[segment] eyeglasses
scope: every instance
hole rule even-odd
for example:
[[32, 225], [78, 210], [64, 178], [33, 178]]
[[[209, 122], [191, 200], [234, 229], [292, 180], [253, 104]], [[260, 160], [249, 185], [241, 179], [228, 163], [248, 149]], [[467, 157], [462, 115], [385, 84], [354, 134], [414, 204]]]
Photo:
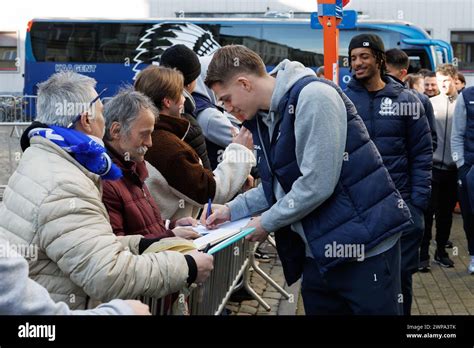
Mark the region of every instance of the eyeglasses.
[[[104, 88], [89, 104], [89, 106], [87, 110], [91, 109], [93, 105], [101, 96], [107, 89], [108, 88]], [[68, 124], [67, 128], [73, 128], [75, 125], [80, 119], [82, 115], [83, 114], [78, 114], [71, 123]]]

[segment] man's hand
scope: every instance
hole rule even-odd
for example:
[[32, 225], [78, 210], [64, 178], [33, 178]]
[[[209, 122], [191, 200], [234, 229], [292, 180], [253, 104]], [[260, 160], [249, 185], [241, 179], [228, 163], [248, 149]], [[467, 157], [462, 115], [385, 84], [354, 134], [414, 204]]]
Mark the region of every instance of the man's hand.
[[182, 238], [192, 240], [190, 239], [195, 239], [201, 237], [201, 235], [190, 228], [181, 227], [177, 227], [172, 230], [175, 235]]
[[230, 208], [224, 205], [216, 204], [211, 204], [212, 211], [210, 216], [207, 216], [207, 210], [208, 204], [205, 204], [204, 207], [203, 212], [201, 216], [201, 224], [209, 229], [214, 229], [218, 227], [218, 225], [231, 220]]
[[196, 263], [197, 267], [197, 275], [195, 283], [199, 284], [204, 282], [208, 278], [210, 274], [213, 269], [213, 256], [205, 253], [195, 250], [187, 254], [193, 257]]
[[175, 221], [174, 225], [175, 227], [182, 226], [191, 226], [195, 227], [197, 226], [199, 222], [195, 219], [191, 217], [183, 217], [185, 218], [181, 218]]
[[131, 307], [134, 313], [134, 315], [151, 315], [149, 308], [149, 306], [144, 304], [140, 301], [136, 300], [125, 300], [124, 302]]
[[237, 135], [234, 136], [232, 142], [235, 143], [240, 144], [246, 147], [250, 150], [252, 151], [254, 150], [253, 143], [253, 139], [252, 134], [249, 130], [244, 127], [242, 127]]
[[261, 218], [259, 215], [258, 217], [252, 218], [248, 224], [244, 228], [244, 229], [253, 227], [254, 229], [255, 227], [255, 232], [252, 233], [246, 236], [245, 238], [251, 242], [261, 242], [265, 241], [268, 236], [269, 232], [268, 232], [262, 227], [261, 222]]

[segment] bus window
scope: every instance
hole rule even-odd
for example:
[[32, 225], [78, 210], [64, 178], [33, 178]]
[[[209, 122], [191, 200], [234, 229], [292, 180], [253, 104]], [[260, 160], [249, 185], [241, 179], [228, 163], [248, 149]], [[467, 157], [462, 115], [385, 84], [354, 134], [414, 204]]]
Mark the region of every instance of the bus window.
[[243, 45], [257, 52], [260, 50], [260, 42], [261, 30], [260, 26], [250, 24], [241, 25], [243, 24], [237, 25], [224, 23], [222, 24], [198, 24], [201, 28], [210, 32], [215, 40], [222, 46], [233, 44], [238, 45]]
[[399, 34], [395, 32], [391, 32], [373, 29], [368, 30], [366, 29], [358, 29], [356, 30], [341, 30], [340, 33], [339, 53], [341, 57], [348, 57], [348, 49], [351, 39], [355, 36], [362, 34], [375, 34], [379, 36], [382, 40], [386, 49], [395, 48], [400, 48], [401, 39]]
[[0, 32], [0, 72], [5, 71], [10, 72], [14, 72], [19, 71], [19, 65], [17, 62], [18, 50], [17, 46], [18, 36], [17, 32], [12, 31], [10, 32]]
[[33, 53], [37, 61], [44, 62], [83, 62], [106, 63], [123, 63], [126, 58], [133, 58], [138, 44], [139, 38], [144, 35], [145, 28], [145, 24], [111, 23], [71, 23], [67, 24], [61, 23], [53, 23], [37, 22], [32, 26], [31, 33], [31, 38]]
[[404, 50], [407, 54], [409, 56], [410, 62], [410, 67], [409, 65], [408, 73], [415, 73], [419, 71], [420, 69], [425, 68], [431, 70], [432, 70], [432, 68], [427, 52], [424, 50], [408, 49], [404, 49]]
[[277, 65], [281, 61], [286, 58], [293, 61], [298, 61], [306, 66], [316, 68], [324, 64], [322, 31], [312, 29], [308, 26], [284, 25], [272, 25], [262, 25], [262, 46], [260, 54], [266, 65], [271, 66]]

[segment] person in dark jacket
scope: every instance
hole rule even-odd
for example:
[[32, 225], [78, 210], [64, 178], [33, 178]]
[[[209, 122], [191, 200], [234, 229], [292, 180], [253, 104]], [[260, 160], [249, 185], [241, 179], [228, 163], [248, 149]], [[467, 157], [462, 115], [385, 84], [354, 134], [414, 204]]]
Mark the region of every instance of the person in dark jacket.
[[[438, 249], [435, 256], [435, 262], [439, 262], [445, 267], [451, 267], [453, 264], [445, 250], [445, 245], [453, 245], [448, 239], [452, 221], [452, 211], [456, 201], [456, 173], [452, 174], [444, 168], [439, 169], [434, 155], [434, 165], [432, 173], [432, 193], [429, 205], [424, 215], [425, 229], [420, 249], [420, 254], [418, 270], [421, 272], [430, 272], [430, 264], [429, 247], [432, 236], [433, 216], [436, 215], [436, 238]], [[438, 105], [439, 98], [446, 100], [443, 93], [430, 99], [425, 95], [414, 90], [411, 90], [422, 102], [430, 127], [433, 143], [433, 153], [437, 154], [437, 126], [439, 126], [441, 141], [444, 147], [449, 141], [451, 135], [443, 131], [444, 119], [441, 126], [439, 122], [435, 122], [435, 112], [432, 105]], [[405, 52], [399, 49], [391, 49], [386, 51], [387, 66], [387, 73], [401, 82], [406, 75], [409, 65], [409, 57]], [[444, 103], [437, 111], [440, 118], [446, 109]], [[450, 157], [450, 153], [446, 153], [446, 155]], [[453, 165], [452, 160], [450, 160], [452, 167]], [[440, 148], [438, 152], [443, 151]]]
[[209, 161], [205, 137], [195, 115], [196, 104], [191, 93], [195, 90], [197, 79], [201, 72], [201, 66], [198, 58], [195, 52], [184, 45], [181, 44], [172, 46], [165, 50], [161, 56], [160, 65], [166, 67], [175, 68], [183, 74], [184, 80], [184, 91], [183, 93], [185, 98], [184, 109], [181, 116], [190, 123], [190, 127], [184, 139], [196, 152], [200, 158], [204, 168], [212, 170], [216, 168], [211, 168], [211, 162]]
[[468, 87], [463, 91], [456, 104], [453, 117], [452, 124], [451, 144], [452, 158], [456, 163], [458, 170], [458, 193], [463, 221], [463, 226], [467, 241], [468, 250], [470, 257], [468, 268], [469, 274], [474, 274], [474, 203], [473, 175], [472, 167], [474, 164], [474, 87]]
[[434, 113], [432, 104], [427, 96], [412, 88], [405, 84], [405, 80], [408, 75], [409, 61], [408, 55], [402, 50], [394, 48], [395, 49], [390, 49], [385, 52], [386, 56], [386, 68], [387, 74], [391, 76], [395, 81], [405, 86], [421, 101], [430, 127], [432, 139], [433, 153], [436, 149], [437, 145], [437, 137], [436, 128], [434, 122]]
[[[248, 223], [256, 231], [247, 237], [250, 241], [263, 241], [270, 232], [275, 232], [276, 243], [287, 283], [292, 284], [302, 276], [302, 293], [306, 314], [390, 314], [401, 314], [399, 274], [399, 234], [411, 224], [409, 211], [392, 181], [354, 106], [339, 88], [330, 81], [317, 78], [314, 72], [300, 63], [284, 60], [269, 75], [261, 58], [245, 46], [231, 45], [222, 48], [216, 52], [209, 66], [206, 82], [229, 112], [235, 112], [245, 118], [244, 126], [252, 132], [262, 182], [259, 186], [240, 195], [225, 205], [212, 205], [212, 215], [203, 214], [200, 222], [211, 228], [222, 222], [259, 214]], [[348, 249], [357, 245], [363, 251], [358, 258]], [[241, 62], [238, 66], [233, 65], [234, 60]]]
[[427, 208], [431, 192], [432, 142], [429, 125], [421, 101], [403, 86], [385, 74], [386, 70], [385, 65], [386, 60], [384, 46], [380, 37], [372, 34], [361, 34], [352, 39], [349, 46], [349, 54], [351, 61], [351, 69], [354, 75], [345, 92], [355, 105], [365, 124], [372, 140], [377, 147], [395, 185], [410, 208], [414, 224], [404, 231], [401, 238], [401, 276], [404, 314], [409, 315], [411, 310], [412, 294], [412, 274], [418, 270], [418, 251], [424, 231], [423, 213]]
[[145, 181], [148, 175], [144, 157], [147, 151], [152, 145], [151, 135], [153, 131], [158, 111], [151, 100], [140, 92], [124, 89], [108, 102], [104, 109], [105, 125], [105, 143], [112, 160], [122, 171], [124, 177], [115, 181], [104, 181], [102, 199], [107, 209], [113, 230], [116, 235], [130, 235], [139, 234], [151, 239], [158, 239], [177, 236], [189, 239], [198, 238], [199, 234], [188, 228], [178, 226], [197, 225], [197, 221], [190, 217], [183, 218], [176, 221], [167, 222], [162, 219], [160, 210], [149, 191]]

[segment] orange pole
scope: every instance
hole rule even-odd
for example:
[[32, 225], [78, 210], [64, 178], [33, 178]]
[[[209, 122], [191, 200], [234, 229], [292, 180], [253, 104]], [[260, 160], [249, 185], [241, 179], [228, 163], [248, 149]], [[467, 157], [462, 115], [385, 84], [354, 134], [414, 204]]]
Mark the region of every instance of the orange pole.
[[[317, 16], [323, 28], [324, 50], [324, 68], [325, 78], [326, 78], [338, 84], [339, 80], [339, 69], [338, 64], [339, 54], [339, 30], [336, 26], [343, 20], [334, 16]], [[335, 4], [337, 0], [318, 0], [318, 4]]]

